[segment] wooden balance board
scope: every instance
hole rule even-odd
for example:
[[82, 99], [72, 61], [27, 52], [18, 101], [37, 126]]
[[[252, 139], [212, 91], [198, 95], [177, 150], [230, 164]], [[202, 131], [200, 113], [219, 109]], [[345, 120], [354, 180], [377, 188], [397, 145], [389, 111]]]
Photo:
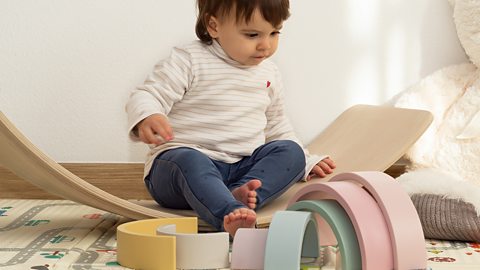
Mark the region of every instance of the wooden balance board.
[[[337, 166], [335, 173], [325, 178], [315, 178], [308, 182], [299, 182], [278, 198], [257, 211], [257, 222], [259, 227], [268, 226], [274, 213], [278, 210], [285, 210], [291, 197], [304, 187], [311, 184], [326, 181], [338, 173], [360, 171], [384, 171], [399, 159], [408, 149], [423, 133], [432, 121], [432, 115], [427, 111], [380, 106], [364, 105], [355, 105], [345, 111], [339, 116], [317, 137], [308, 146], [310, 153], [328, 154], [336, 162]], [[86, 182], [63, 167], [49, 157], [34, 145], [8, 120], [0, 110], [0, 164], [25, 180], [46, 191], [69, 200], [124, 216], [133, 219], [141, 219], [163, 217], [173, 218], [178, 217], [195, 216], [194, 211], [181, 211], [159, 207], [154, 203], [136, 203], [122, 199], [106, 192]], [[200, 226], [208, 226], [201, 222]]]

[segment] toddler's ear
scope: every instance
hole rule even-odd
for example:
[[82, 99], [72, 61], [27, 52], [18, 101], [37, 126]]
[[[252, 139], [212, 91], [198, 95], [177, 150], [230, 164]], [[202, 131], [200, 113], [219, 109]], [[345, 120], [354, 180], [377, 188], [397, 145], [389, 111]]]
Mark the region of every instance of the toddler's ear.
[[213, 16], [208, 16], [207, 19], [207, 30], [211, 38], [217, 38], [218, 36], [218, 31], [219, 23], [217, 18]]
[[455, 137], [458, 139], [469, 139], [480, 138], [480, 111], [478, 111], [473, 117], [460, 134]]

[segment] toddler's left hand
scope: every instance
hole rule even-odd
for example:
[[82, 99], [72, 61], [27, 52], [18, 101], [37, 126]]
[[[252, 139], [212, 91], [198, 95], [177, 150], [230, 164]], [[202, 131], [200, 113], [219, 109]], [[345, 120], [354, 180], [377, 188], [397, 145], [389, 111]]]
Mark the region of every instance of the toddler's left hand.
[[331, 174], [335, 168], [336, 166], [334, 162], [334, 161], [329, 158], [325, 158], [319, 162], [313, 167], [306, 180], [309, 181], [314, 175], [318, 176], [322, 178], [326, 176], [327, 174]]

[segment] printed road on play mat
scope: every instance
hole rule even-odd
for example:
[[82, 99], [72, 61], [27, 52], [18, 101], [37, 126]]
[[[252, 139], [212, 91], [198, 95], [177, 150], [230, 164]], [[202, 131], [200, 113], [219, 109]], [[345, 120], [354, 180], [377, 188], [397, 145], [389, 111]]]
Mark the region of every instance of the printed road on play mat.
[[[66, 200], [22, 200], [0, 199], [0, 270], [36, 269], [40, 270], [63, 269], [85, 269], [111, 270], [129, 269], [119, 265], [116, 260], [116, 226], [129, 220], [117, 215]], [[432, 240], [426, 240], [429, 267], [434, 270], [453, 269], [480, 269], [480, 244], [461, 242], [455, 242]], [[335, 247], [329, 247], [324, 249], [322, 260], [324, 264], [323, 270], [335, 269]]]

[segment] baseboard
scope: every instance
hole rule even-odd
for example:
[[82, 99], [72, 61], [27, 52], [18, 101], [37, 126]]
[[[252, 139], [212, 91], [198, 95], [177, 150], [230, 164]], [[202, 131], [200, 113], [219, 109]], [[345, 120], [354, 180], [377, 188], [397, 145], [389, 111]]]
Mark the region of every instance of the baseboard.
[[[139, 163], [63, 163], [61, 165], [71, 172], [93, 185], [107, 192], [124, 199], [151, 199], [149, 194], [144, 185], [143, 178], [143, 164]], [[7, 198], [26, 199], [62, 199], [62, 198], [41, 189], [18, 177], [0, 165], [0, 198], [7, 199]], [[405, 164], [401, 162], [395, 164], [385, 171], [388, 174], [395, 178], [402, 174], [405, 170]]]
[[[74, 174], [93, 185], [103, 190], [121, 198], [128, 199], [151, 199], [149, 194], [144, 185], [143, 178], [143, 164], [139, 163], [62, 163], [61, 165]], [[63, 199], [41, 189], [18, 177], [8, 170], [0, 166], [0, 198], [42, 199]]]

